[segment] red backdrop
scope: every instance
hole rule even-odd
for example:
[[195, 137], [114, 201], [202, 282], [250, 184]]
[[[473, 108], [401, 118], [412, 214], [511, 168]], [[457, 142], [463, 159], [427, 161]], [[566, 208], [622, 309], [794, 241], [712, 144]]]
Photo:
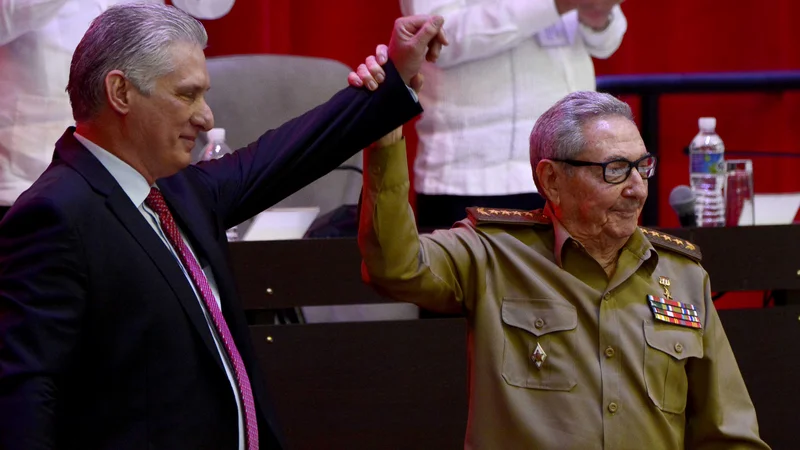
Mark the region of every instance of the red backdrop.
[[[598, 74], [704, 72], [800, 69], [800, 28], [794, 25], [800, 13], [800, 3], [795, 0], [774, 0], [767, 2], [752, 0], [672, 0], [668, 1], [630, 0], [622, 4], [630, 25], [621, 48], [608, 60], [595, 62]], [[237, 0], [231, 12], [222, 19], [205, 22], [210, 38], [207, 54], [211, 56], [234, 54], [265, 53], [291, 54], [332, 58], [354, 67], [379, 44], [388, 42], [393, 21], [400, 13], [397, 0]], [[697, 117], [714, 115], [718, 120], [718, 130], [728, 149], [800, 153], [800, 130], [792, 126], [800, 117], [800, 92], [777, 94], [667, 95], [661, 101], [660, 192], [650, 192], [660, 198], [661, 226], [679, 226], [666, 200], [673, 186], [688, 183], [688, 159], [681, 152], [697, 131]], [[800, 191], [800, 159], [754, 158], [755, 188], [758, 193]], [[409, 158], [413, 157], [415, 142], [413, 126], [407, 126], [406, 133], [409, 138]], [[739, 302], [736, 296], [727, 296], [722, 305]]]

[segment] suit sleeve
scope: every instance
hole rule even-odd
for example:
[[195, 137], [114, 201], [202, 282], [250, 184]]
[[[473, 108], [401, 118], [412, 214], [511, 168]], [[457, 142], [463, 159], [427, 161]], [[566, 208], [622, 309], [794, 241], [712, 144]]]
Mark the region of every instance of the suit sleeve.
[[705, 275], [705, 329], [703, 337], [704, 357], [698, 360], [692, 360], [687, 367], [689, 390], [686, 417], [686, 448], [698, 450], [742, 450], [749, 449], [768, 450], [769, 446], [760, 439], [755, 409], [751, 400], [711, 297], [709, 278]]
[[214, 201], [226, 227], [231, 227], [255, 215], [331, 171], [365, 147], [387, 133], [408, 121], [421, 112], [419, 104], [413, 97], [390, 61], [385, 67], [387, 78], [375, 92], [349, 87], [344, 89], [332, 97], [329, 101], [273, 130], [267, 132], [250, 145], [222, 158], [192, 166], [186, 171], [189, 175], [198, 178]]
[[18, 209], [13, 209], [0, 225], [0, 448], [11, 450], [30, 450], [55, 448], [55, 412], [58, 401], [58, 379], [74, 356], [79, 336], [80, 324], [86, 305], [85, 274], [81, 268], [82, 261], [79, 238], [70, 228], [62, 214], [50, 204], [33, 201]]
[[423, 14], [438, 14], [445, 18], [444, 29], [451, 44], [443, 48], [436, 65], [445, 68], [480, 59], [491, 57], [514, 48], [525, 40], [532, 39], [535, 34], [558, 22], [560, 18], [554, 0], [507, 0], [495, 2], [469, 2], [465, 0], [402, 0], [401, 5], [404, 15]]
[[398, 301], [414, 303], [425, 309], [443, 312], [459, 312], [472, 310], [477, 292], [483, 292], [486, 278], [485, 267], [486, 256], [479, 238], [474, 229], [465, 225], [449, 230], [439, 230], [430, 235], [418, 235], [413, 213], [408, 202], [409, 182], [404, 141], [385, 148], [365, 151], [364, 187], [358, 237], [358, 242], [362, 257], [362, 278], [380, 293]]

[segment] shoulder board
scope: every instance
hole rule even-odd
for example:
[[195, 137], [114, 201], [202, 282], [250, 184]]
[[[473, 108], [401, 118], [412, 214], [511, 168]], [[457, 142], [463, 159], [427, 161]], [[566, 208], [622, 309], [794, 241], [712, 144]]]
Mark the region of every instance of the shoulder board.
[[690, 242], [662, 232], [641, 227], [639, 228], [645, 236], [650, 241], [652, 245], [670, 250], [683, 255], [699, 263], [703, 257], [698, 246]]
[[487, 224], [529, 225], [549, 225], [552, 223], [550, 217], [543, 213], [542, 209], [530, 211], [521, 210], [473, 207], [466, 208], [469, 220], [476, 226]]

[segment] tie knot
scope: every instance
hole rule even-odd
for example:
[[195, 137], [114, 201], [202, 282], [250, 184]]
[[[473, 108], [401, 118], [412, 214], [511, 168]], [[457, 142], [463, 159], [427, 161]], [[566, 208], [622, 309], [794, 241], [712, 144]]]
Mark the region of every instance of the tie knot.
[[167, 209], [166, 203], [162, 193], [161, 193], [159, 189], [152, 187], [148, 195], [145, 200], [145, 204], [153, 210], [158, 213], [166, 209]]

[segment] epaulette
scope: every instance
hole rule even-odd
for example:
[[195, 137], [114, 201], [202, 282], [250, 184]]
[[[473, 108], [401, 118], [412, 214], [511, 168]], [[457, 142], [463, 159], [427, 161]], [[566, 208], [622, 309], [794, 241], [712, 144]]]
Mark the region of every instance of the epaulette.
[[642, 232], [654, 246], [668, 249], [683, 255], [699, 263], [703, 257], [698, 246], [690, 242], [665, 233], [641, 227], [639, 228]]
[[542, 209], [530, 211], [521, 210], [473, 207], [466, 208], [469, 220], [476, 226], [484, 224], [534, 225], [549, 225], [552, 223], [550, 217], [543, 213]]

